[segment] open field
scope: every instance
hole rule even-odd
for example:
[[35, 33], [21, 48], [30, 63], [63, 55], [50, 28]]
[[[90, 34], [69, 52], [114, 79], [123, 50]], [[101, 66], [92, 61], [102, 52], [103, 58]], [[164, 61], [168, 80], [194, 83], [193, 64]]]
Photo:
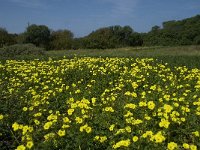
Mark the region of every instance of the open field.
[[84, 57], [82, 56], [97, 57], [140, 57], [149, 57], [168, 56], [200, 56], [200, 46], [180, 46], [176, 47], [131, 47], [125, 48], [111, 49], [99, 50], [97, 49], [93, 50], [89, 49], [85, 50], [71, 50], [65, 51], [67, 50], [59, 51], [50, 51], [48, 52], [49, 56], [56, 57], [62, 57], [63, 55], [69, 57], [73, 57], [74, 55]]
[[138, 149], [159, 150], [166, 149], [170, 150], [183, 149], [188, 149], [195, 150], [200, 149], [200, 118], [200, 47], [194, 46], [174, 48], [158, 47], [150, 49], [144, 48], [137, 49], [129, 48], [110, 50], [87, 50], [65, 51], [51, 51], [47, 52], [47, 56], [38, 58], [24, 56], [16, 58], [16, 60], [4, 60], [0, 61], [0, 146], [2, 150], [11, 149], [23, 150], [28, 149], [84, 149]]
[[73, 58], [74, 56], [81, 57], [86, 57], [84, 56], [93, 57], [122, 57], [143, 58], [153, 58], [157, 59], [161, 62], [166, 62], [167, 64], [168, 62], [171, 67], [176, 66], [186, 66], [190, 68], [200, 68], [200, 46], [180, 46], [176, 47], [148, 47], [128, 48], [111, 49], [101, 50], [89, 50], [91, 49], [85, 50], [79, 50], [59, 51], [48, 51], [47, 53], [49, 57], [58, 58], [63, 58], [61, 57], [65, 56], [68, 58]]
[[144, 149], [153, 150], [170, 149], [168, 150], [189, 148], [192, 150], [196, 150], [200, 148], [199, 136], [200, 126], [200, 69], [189, 69], [186, 67], [175, 67], [172, 69], [167, 65], [153, 59], [127, 58], [94, 58], [84, 57], [86, 58], [63, 59], [42, 61], [38, 60], [24, 61], [8, 60], [4, 63], [0, 65], [0, 135], [0, 145], [1, 149], [15, 149], [19, 150], [30, 149], [118, 149]]

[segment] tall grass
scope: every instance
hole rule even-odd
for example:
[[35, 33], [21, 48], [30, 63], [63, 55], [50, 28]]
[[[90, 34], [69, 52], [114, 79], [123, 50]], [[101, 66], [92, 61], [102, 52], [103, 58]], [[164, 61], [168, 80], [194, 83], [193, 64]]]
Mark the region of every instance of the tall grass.
[[58, 58], [60, 58], [64, 56], [68, 58], [73, 58], [74, 56], [81, 57], [89, 56], [90, 57], [122, 57], [143, 58], [155, 58], [163, 62], [169, 63], [170, 66], [186, 66], [190, 68], [200, 68], [200, 46], [180, 46], [178, 47], [142, 47], [130, 48], [132, 47], [125, 48], [113, 49], [99, 50], [95, 49], [93, 50], [89, 49], [83, 50], [75, 50], [63, 51], [65, 50], [59, 51], [49, 51], [48, 54], [49, 57]]

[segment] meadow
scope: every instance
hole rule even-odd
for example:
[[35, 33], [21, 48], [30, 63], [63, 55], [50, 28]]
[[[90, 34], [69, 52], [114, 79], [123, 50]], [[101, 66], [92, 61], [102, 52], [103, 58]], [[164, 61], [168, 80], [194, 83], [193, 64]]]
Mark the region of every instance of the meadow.
[[95, 49], [93, 50], [89, 49], [81, 50], [83, 49], [77, 50], [72, 50], [64, 51], [66, 50], [54, 51], [48, 51], [47, 53], [48, 57], [50, 57], [56, 59], [63, 58], [61, 57], [66, 56], [68, 58], [72, 58], [76, 56], [79, 57], [100, 57], [104, 58], [109, 57], [113, 57], [144, 58], [154, 58], [162, 62], [168, 63], [172, 68], [175, 66], [186, 66], [189, 68], [200, 68], [200, 46], [187, 46], [167, 47], [162, 47], [156, 46], [158, 47], [152, 46], [154, 47], [132, 47], [113, 49], [109, 49], [101, 50]]
[[17, 59], [0, 60], [0, 145], [1, 149], [15, 149], [19, 150], [32, 149], [96, 149], [136, 149], [161, 150], [166, 149], [170, 150], [183, 149], [187, 149], [196, 150], [200, 148], [200, 79], [200, 48], [196, 46], [169, 48], [167, 47], [134, 49], [130, 48], [111, 50], [82, 50], [60, 51], [51, 51], [47, 52], [47, 57], [39, 59], [26, 57]]

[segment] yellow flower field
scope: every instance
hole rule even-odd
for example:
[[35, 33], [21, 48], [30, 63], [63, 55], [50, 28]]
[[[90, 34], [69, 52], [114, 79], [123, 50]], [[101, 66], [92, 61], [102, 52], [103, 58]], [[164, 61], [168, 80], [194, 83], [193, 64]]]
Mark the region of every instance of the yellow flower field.
[[160, 150], [167, 149], [171, 150], [180, 149], [188, 149], [195, 150], [200, 149], [200, 69], [189, 69], [185, 67], [177, 67], [171, 68], [166, 64], [160, 63], [152, 58], [141, 59], [125, 58], [86, 58], [79, 58], [43, 61], [39, 60], [25, 61], [8, 60], [0, 63], [0, 147], [3, 149], [15, 149], [19, 150], [32, 149], [103, 149], [137, 149]]

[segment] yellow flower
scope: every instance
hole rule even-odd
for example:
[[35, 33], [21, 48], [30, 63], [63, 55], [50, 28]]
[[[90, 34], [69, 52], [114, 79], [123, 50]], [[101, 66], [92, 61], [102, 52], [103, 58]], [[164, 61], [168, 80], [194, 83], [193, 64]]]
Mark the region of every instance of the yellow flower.
[[133, 92], [131, 94], [132, 97], [137, 98], [137, 93]]
[[174, 106], [177, 107], [180, 105], [178, 103], [174, 103]]
[[125, 130], [129, 133], [131, 133], [131, 128], [132, 127], [128, 126], [124, 128], [126, 129]]
[[153, 136], [152, 139], [154, 139], [156, 143], [163, 143], [161, 142], [165, 141], [165, 137], [163, 136], [161, 132], [159, 132]]
[[135, 136], [132, 138], [133, 142], [137, 142], [138, 141], [138, 137], [136, 136]]
[[183, 122], [187, 121], [186, 120], [186, 119], [182, 117], [181, 120]]
[[29, 109], [27, 107], [23, 107], [23, 111], [27, 111]]
[[74, 111], [74, 109], [68, 109], [68, 115], [72, 115], [72, 114]]
[[13, 130], [16, 131], [19, 129], [19, 124], [15, 122], [12, 126]]
[[170, 105], [166, 104], [164, 106], [165, 111], [168, 113], [172, 111], [173, 109], [174, 108]]
[[167, 120], [163, 119], [161, 119], [161, 122], [159, 124], [160, 127], [163, 127], [168, 128], [170, 124], [171, 123]]
[[39, 117], [43, 114], [41, 113], [37, 113], [32, 116], [36, 117]]
[[0, 115], [0, 120], [2, 120], [4, 116], [1, 114]]
[[69, 88], [69, 86], [66, 86], [66, 90], [70, 89]]
[[99, 137], [98, 135], [94, 137], [94, 140], [99, 140], [100, 136]]
[[132, 86], [134, 90], [135, 89], [138, 87], [138, 84], [135, 82], [132, 82]]
[[132, 92], [128, 91], [127, 92], [126, 91], [124, 95], [129, 96], [132, 94], [130, 93]]
[[92, 128], [90, 127], [86, 127], [85, 130], [88, 134], [89, 133], [92, 131]]
[[68, 117], [64, 117], [63, 120], [64, 123], [69, 123], [70, 121]]
[[191, 133], [193, 134], [197, 137], [199, 137], [199, 132], [197, 131]]
[[34, 121], [36, 125], [39, 125], [40, 124], [40, 120], [39, 122], [36, 118]]
[[52, 122], [48, 122], [44, 124], [43, 128], [46, 130], [47, 130], [51, 127], [53, 123]]
[[100, 136], [99, 142], [100, 141], [102, 143], [107, 140], [107, 137], [105, 136]]
[[90, 133], [92, 129], [92, 128], [87, 125], [89, 124], [85, 124], [85, 125], [80, 127], [80, 131], [83, 132], [84, 129], [87, 133]]
[[125, 108], [129, 108], [134, 109], [136, 108], [136, 105], [131, 103], [127, 104], [123, 107]]
[[92, 100], [92, 104], [95, 105], [96, 101], [96, 98], [93, 97], [91, 100]]
[[52, 114], [48, 116], [47, 119], [47, 120], [51, 121], [49, 120], [57, 120], [57, 115], [54, 115]]
[[71, 126], [63, 124], [62, 127], [62, 128], [66, 129], [64, 128], [69, 128]]
[[32, 141], [28, 141], [26, 145], [27, 148], [30, 149], [32, 148], [34, 144], [33, 143]]
[[78, 122], [79, 124], [83, 122], [83, 119], [79, 117], [76, 117], [75, 119], [77, 124]]
[[22, 130], [24, 131], [22, 133], [23, 135], [26, 134], [29, 128], [26, 124], [25, 127], [24, 125]]
[[114, 150], [115, 149], [122, 147], [128, 147], [130, 144], [130, 139], [126, 139], [128, 140], [122, 140], [118, 142], [114, 145], [113, 146]]
[[183, 148], [188, 149], [189, 149], [190, 145], [189, 147], [189, 144], [185, 143], [183, 144]]
[[149, 101], [147, 104], [149, 109], [152, 110], [155, 108], [155, 103], [153, 101]]
[[177, 148], [179, 146], [174, 142], [170, 142], [170, 144], [169, 142], [167, 146], [168, 150], [173, 150]]
[[105, 111], [109, 112], [107, 111], [111, 112], [114, 112], [114, 109], [111, 107], [107, 107], [106, 106]]
[[190, 149], [193, 150], [197, 150], [197, 146], [195, 145], [190, 145]]
[[35, 108], [32, 106], [30, 107], [29, 108], [30, 112], [31, 111]]
[[49, 133], [45, 135], [44, 136], [44, 137], [46, 141], [50, 139], [50, 138], [54, 138], [55, 134], [56, 133]]
[[25, 150], [27, 148], [23, 145], [19, 145], [16, 150]]
[[151, 118], [151, 117], [145, 114], [145, 118], [146, 120], [150, 120]]
[[58, 132], [58, 135], [62, 137], [63, 136], [65, 136], [65, 130], [61, 130], [61, 128]]
[[140, 104], [139, 105], [140, 107], [147, 106], [147, 103], [142, 101], [138, 103]]
[[110, 131], [113, 131], [115, 126], [115, 124], [112, 124], [109, 128]]

